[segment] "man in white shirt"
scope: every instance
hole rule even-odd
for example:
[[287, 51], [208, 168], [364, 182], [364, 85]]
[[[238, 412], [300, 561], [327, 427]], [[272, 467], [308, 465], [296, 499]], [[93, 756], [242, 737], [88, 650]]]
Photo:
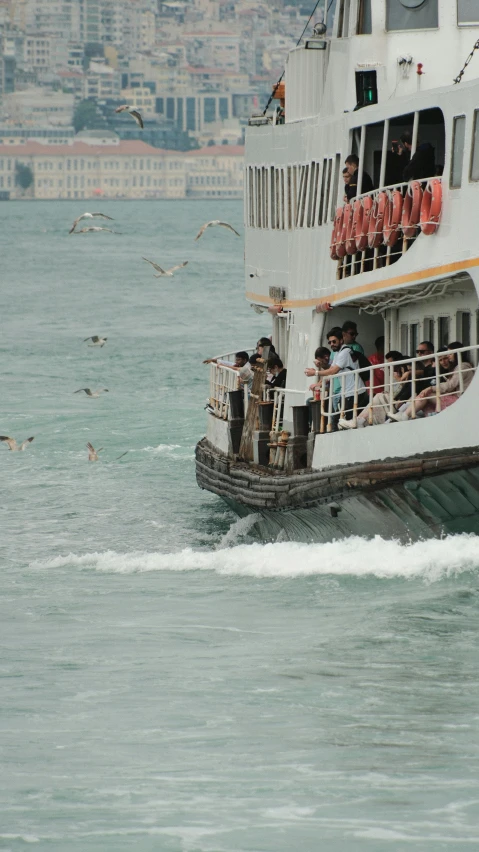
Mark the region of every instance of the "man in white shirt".
[[[344, 344], [335, 352], [333, 363], [326, 369], [317, 371], [318, 378], [338, 376], [334, 384], [334, 397], [340, 401], [338, 407], [346, 420], [353, 419], [368, 403], [368, 397], [363, 380], [358, 375], [357, 382], [357, 407], [354, 413], [355, 375], [352, 371], [358, 369], [358, 363], [353, 360], [352, 351], [349, 346]], [[328, 337], [328, 342], [333, 350], [331, 333]], [[337, 427], [337, 415], [334, 419], [333, 429]]]

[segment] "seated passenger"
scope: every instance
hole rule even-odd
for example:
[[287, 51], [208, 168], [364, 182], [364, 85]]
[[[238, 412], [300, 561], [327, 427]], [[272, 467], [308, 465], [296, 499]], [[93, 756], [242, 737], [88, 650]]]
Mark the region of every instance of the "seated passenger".
[[[350, 154], [345, 161], [345, 165], [348, 170], [350, 177], [349, 184], [345, 186], [345, 193], [348, 201], [350, 201], [356, 197], [358, 188], [357, 183], [359, 160], [358, 156], [354, 154]], [[369, 192], [373, 190], [373, 184], [371, 178], [367, 172], [363, 171], [362, 179], [361, 194]]]
[[[432, 357], [426, 357], [416, 362], [415, 375], [415, 387], [412, 387], [413, 372], [410, 364], [403, 376], [403, 387], [396, 398], [397, 402], [407, 403], [411, 397], [411, 395], [418, 394], [423, 390], [431, 385], [431, 381], [436, 378], [435, 359]], [[416, 353], [418, 357], [422, 355], [426, 356], [430, 356], [434, 354], [434, 344], [430, 341], [422, 341], [418, 346]]]
[[262, 363], [262, 356], [264, 347], [269, 347], [270, 354], [275, 354], [275, 349], [269, 337], [261, 337], [256, 346], [256, 353], [249, 357], [250, 365], [254, 366], [258, 360]]
[[[420, 180], [435, 176], [436, 171], [435, 156], [435, 150], [429, 142], [417, 143], [416, 151], [403, 171], [403, 180], [408, 181], [413, 179]], [[400, 138], [403, 145], [410, 154], [412, 147], [412, 134], [407, 130]]]
[[[384, 350], [384, 343], [385, 339], [384, 336], [379, 336], [375, 341], [376, 352], [367, 357], [372, 367], [373, 366], [385, 363]], [[381, 393], [384, 389], [384, 370], [381, 368], [376, 368], [373, 373], [373, 387], [374, 393]]]
[[[474, 368], [468, 360], [468, 353], [461, 353], [461, 362], [456, 351], [450, 351], [449, 355], [443, 355], [440, 361], [448, 360], [449, 371], [445, 380], [440, 382], [439, 387], [430, 385], [419, 393], [414, 402], [414, 410], [416, 414], [426, 408], [433, 397], [439, 392], [441, 411], [448, 407], [458, 399], [461, 394], [461, 375], [462, 377], [462, 392], [468, 388], [474, 375]], [[410, 403], [405, 411], [401, 411], [394, 415], [390, 415], [390, 419], [396, 422], [404, 421], [410, 419], [413, 413], [413, 407]], [[448, 345], [448, 350], [455, 350], [463, 348], [463, 344], [457, 341]]]
[[[383, 424], [389, 415], [391, 408], [390, 401], [395, 399], [397, 394], [401, 391], [403, 384], [402, 378], [405, 371], [404, 365], [396, 365], [393, 369], [392, 383], [386, 376], [385, 390], [374, 395], [371, 403], [360, 413], [357, 419], [357, 427], [360, 428], [370, 425], [376, 425]], [[400, 352], [392, 350], [386, 354], [385, 361], [389, 363], [402, 360], [403, 356]], [[354, 421], [341, 422], [342, 428], [356, 428]]]

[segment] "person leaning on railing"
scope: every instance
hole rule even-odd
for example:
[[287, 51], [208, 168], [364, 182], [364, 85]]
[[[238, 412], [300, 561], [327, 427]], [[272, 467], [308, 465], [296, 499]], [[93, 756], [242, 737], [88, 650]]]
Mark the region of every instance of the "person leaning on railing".
[[253, 378], [253, 373], [249, 359], [248, 353], [245, 351], [240, 351], [235, 354], [235, 362], [215, 357], [203, 360], [204, 364], [214, 363], [218, 366], [225, 366], [238, 372], [241, 384], [247, 384], [250, 388]]
[[267, 364], [268, 372], [271, 374], [272, 378], [265, 381], [266, 388], [269, 388], [269, 395], [272, 400], [274, 397], [274, 389], [281, 388], [285, 388], [286, 386], [287, 371], [281, 359], [275, 354], [269, 357]]
[[[447, 357], [449, 362], [449, 374], [445, 381], [441, 381], [439, 385], [427, 387], [418, 394], [413, 404], [409, 404], [405, 411], [389, 415], [390, 419], [395, 422], [405, 421], [411, 418], [413, 414], [426, 409], [432, 398], [439, 394], [440, 409], [441, 411], [453, 404], [470, 385], [474, 374], [474, 368], [468, 359], [470, 357], [467, 352], [458, 354], [455, 350], [463, 348], [463, 344], [457, 341], [447, 345], [450, 353]], [[447, 356], [441, 356], [443, 360]]]

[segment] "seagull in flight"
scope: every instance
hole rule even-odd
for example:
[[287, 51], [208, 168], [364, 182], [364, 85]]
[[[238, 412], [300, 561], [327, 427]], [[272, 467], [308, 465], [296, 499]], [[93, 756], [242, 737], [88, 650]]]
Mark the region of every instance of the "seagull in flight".
[[202, 225], [196, 237], [195, 236], [195, 241], [201, 238], [203, 234], [208, 227], [217, 226], [221, 226], [226, 228], [230, 230], [239, 237], [240, 235], [229, 223], [223, 222], [219, 220], [212, 220]]
[[174, 266], [166, 270], [154, 262], [144, 257], [141, 258], [150, 264], [157, 270], [159, 274], [155, 274], [154, 278], [159, 278], [165, 276], [172, 277], [176, 270], [184, 268], [188, 263], [188, 261]]
[[81, 220], [86, 219], [92, 219], [95, 217], [99, 217], [113, 221], [113, 218], [104, 214], [100, 212], [95, 212], [91, 213], [87, 212], [77, 218], [74, 222], [69, 232], [70, 235], [75, 231], [76, 227]]
[[77, 231], [74, 231], [74, 234], [77, 235], [89, 232], [95, 232], [106, 231], [112, 233], [118, 234], [121, 232], [116, 232], [111, 229], [103, 227], [97, 226], [91, 226], [85, 227]]
[[101, 388], [97, 390], [93, 391], [89, 388], [82, 388], [78, 390], [73, 393], [85, 392], [88, 397], [93, 398], [98, 398], [101, 394], [103, 392], [110, 392], [105, 388]]
[[6, 436], [0, 436], [0, 441], [6, 442], [10, 451], [24, 451], [27, 445], [33, 441], [35, 437], [30, 437], [25, 440], [18, 446], [16, 440], [10, 437]]
[[88, 460], [94, 462], [99, 460], [98, 452], [99, 454], [103, 449], [104, 448], [100, 448], [97, 452], [90, 442], [89, 442], [85, 445], [88, 449], [89, 453]]
[[88, 345], [91, 346], [98, 346], [103, 347], [105, 344], [108, 338], [104, 337], [104, 338], [97, 335], [93, 335], [83, 340], [83, 342], [88, 342], [86, 341], [90, 340], [93, 342]]
[[142, 117], [138, 110], [131, 106], [127, 104], [118, 107], [115, 110], [116, 113], [126, 112], [132, 116], [141, 129], [143, 129], [144, 125]]

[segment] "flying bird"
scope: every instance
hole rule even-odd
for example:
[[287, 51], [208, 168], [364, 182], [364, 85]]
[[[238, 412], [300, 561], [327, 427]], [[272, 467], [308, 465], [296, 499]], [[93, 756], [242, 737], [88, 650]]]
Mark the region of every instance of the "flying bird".
[[113, 218], [104, 214], [100, 212], [93, 212], [95, 213], [86, 212], [77, 218], [74, 222], [68, 234], [71, 234], [75, 231], [76, 227], [81, 220], [86, 219], [91, 219], [95, 217], [99, 217], [113, 221]]
[[212, 220], [202, 225], [196, 237], [195, 236], [195, 241], [201, 238], [203, 234], [208, 227], [217, 226], [221, 226], [226, 228], [230, 230], [239, 237], [240, 235], [229, 223], [223, 222], [219, 220]]
[[74, 231], [74, 234], [77, 235], [89, 232], [97, 232], [104, 231], [112, 233], [118, 234], [122, 232], [116, 232], [111, 229], [103, 227], [97, 226], [88, 226], [90, 227], [85, 227], [78, 230], [79, 231]]
[[27, 445], [33, 441], [35, 437], [30, 437], [22, 442], [20, 445], [17, 445], [16, 440], [7, 436], [0, 436], [0, 441], [6, 442], [8, 446], [10, 451], [24, 451]]
[[97, 390], [93, 391], [89, 388], [82, 388], [78, 390], [73, 393], [85, 392], [88, 397], [94, 398], [98, 398], [101, 394], [103, 392], [110, 392], [105, 388], [101, 388]]
[[133, 107], [129, 105], [123, 105], [115, 109], [115, 113], [120, 113], [125, 111], [132, 116], [141, 129], [143, 129], [144, 125], [142, 117], [138, 110]]
[[99, 460], [98, 452], [99, 454], [103, 449], [104, 448], [100, 448], [97, 452], [94, 448], [90, 442], [89, 442], [85, 445], [88, 449], [89, 453], [88, 460], [93, 462]]
[[184, 268], [188, 263], [188, 261], [174, 266], [166, 270], [154, 262], [144, 257], [141, 258], [150, 264], [157, 270], [159, 274], [153, 277], [157, 278], [165, 276], [172, 277], [175, 271], [179, 269]]
[[90, 340], [93, 342], [88, 345], [91, 346], [98, 346], [103, 347], [105, 344], [108, 338], [104, 337], [104, 338], [97, 335], [93, 335], [83, 340], [83, 342], [88, 342], [86, 341]]

